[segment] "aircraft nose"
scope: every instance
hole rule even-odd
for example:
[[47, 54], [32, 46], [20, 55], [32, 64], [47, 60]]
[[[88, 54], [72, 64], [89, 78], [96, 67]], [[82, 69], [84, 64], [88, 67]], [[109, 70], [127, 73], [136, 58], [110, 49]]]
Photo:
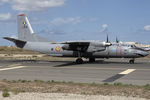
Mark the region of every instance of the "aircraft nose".
[[144, 53], [143, 51], [143, 55], [146, 56], [149, 54], [149, 53], [145, 51]]
[[138, 50], [137, 53], [137, 55], [141, 56], [139, 57], [144, 57], [148, 55], [149, 53], [145, 51], [141, 50]]
[[142, 50], [141, 55], [146, 56], [150, 53], [147, 53], [149, 52], [143, 51]]

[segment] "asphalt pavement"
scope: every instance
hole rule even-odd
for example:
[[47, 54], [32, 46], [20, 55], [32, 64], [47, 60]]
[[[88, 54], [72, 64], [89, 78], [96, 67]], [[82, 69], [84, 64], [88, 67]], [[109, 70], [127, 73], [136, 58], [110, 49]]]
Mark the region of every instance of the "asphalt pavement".
[[138, 60], [133, 64], [129, 64], [127, 60], [121, 59], [110, 59], [112, 60], [108, 60], [102, 61], [103, 60], [98, 60], [94, 63], [84, 62], [84, 64], [77, 64], [76, 65], [74, 61], [33, 61], [7, 60], [0, 60], [0, 80], [6, 79], [9, 80], [20, 80], [18, 79], [27, 80], [42, 80], [46, 81], [50, 80], [61, 81], [65, 81], [69, 82], [70, 81], [74, 82], [89, 83], [94, 83], [92, 82], [99, 83], [106, 83], [104, 82], [113, 83], [120, 82], [126, 84], [134, 84], [141, 85], [150, 84], [150, 61], [148, 60]]

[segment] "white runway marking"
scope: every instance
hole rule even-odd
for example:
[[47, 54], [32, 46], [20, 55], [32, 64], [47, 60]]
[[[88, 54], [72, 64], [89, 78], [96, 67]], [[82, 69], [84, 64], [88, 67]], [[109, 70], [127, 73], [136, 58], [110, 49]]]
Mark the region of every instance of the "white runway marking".
[[7, 67], [10, 67], [21, 66], [21, 64], [12, 64]]
[[0, 71], [10, 70], [13, 69], [17, 69], [27, 67], [25, 66], [15, 66], [17, 67], [7, 68], [0, 69]]
[[137, 69], [128, 69], [124, 71], [118, 74], [126, 75], [136, 70]]

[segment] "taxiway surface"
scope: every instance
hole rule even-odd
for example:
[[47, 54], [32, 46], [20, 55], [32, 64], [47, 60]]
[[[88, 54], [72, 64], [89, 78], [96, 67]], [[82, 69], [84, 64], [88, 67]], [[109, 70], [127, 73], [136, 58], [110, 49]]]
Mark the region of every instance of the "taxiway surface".
[[147, 59], [147, 61], [138, 61], [134, 64], [128, 64], [128, 62], [124, 61], [119, 61], [115, 59], [116, 60], [108, 60], [104, 61], [104, 62], [100, 60], [95, 62], [96, 63], [90, 63], [86, 62], [83, 64], [75, 64], [74, 62], [70, 61], [32, 61], [34, 62], [28, 61], [0, 61], [0, 80], [4, 79], [11, 80], [20, 80], [18, 79], [27, 80], [42, 80], [46, 81], [50, 80], [61, 81], [83, 82], [84, 83], [94, 83], [92, 82], [98, 83], [102, 83], [106, 82], [113, 83], [118, 82], [130, 84], [134, 84], [141, 85], [150, 84], [150, 63]]

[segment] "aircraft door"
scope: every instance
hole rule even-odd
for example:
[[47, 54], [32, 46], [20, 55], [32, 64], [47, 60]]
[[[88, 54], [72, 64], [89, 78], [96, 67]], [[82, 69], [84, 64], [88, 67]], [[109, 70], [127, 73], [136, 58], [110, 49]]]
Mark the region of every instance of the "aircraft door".
[[124, 55], [127, 55], [128, 53], [128, 49], [125, 48], [124, 51]]
[[129, 52], [128, 48], [127, 47], [123, 47], [122, 49], [123, 53], [122, 51], [122, 56], [124, 57], [128, 56]]

